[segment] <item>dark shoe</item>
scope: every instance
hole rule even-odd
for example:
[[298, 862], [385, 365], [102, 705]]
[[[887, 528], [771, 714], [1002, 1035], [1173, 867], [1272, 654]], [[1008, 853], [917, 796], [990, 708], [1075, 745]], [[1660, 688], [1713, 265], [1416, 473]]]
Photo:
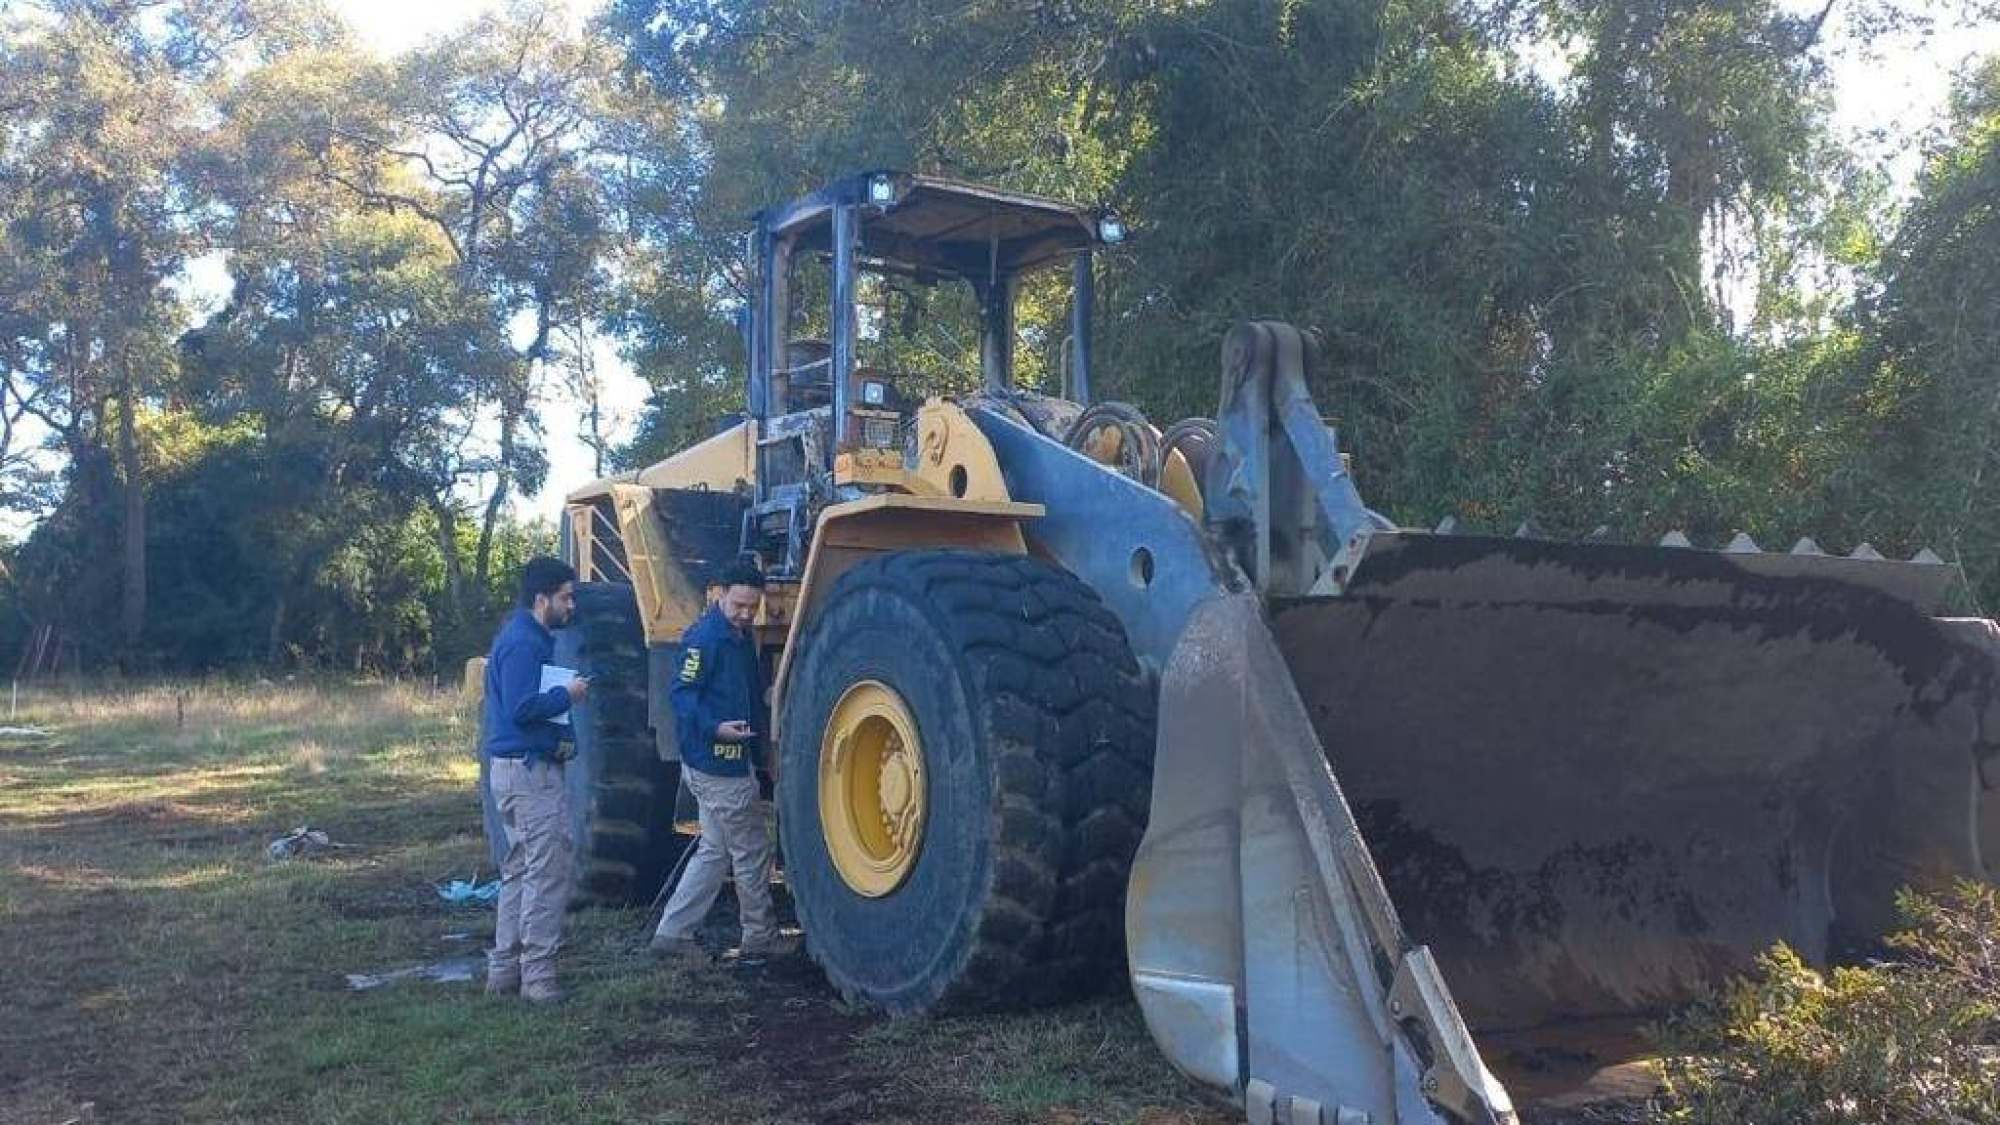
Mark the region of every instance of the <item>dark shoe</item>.
[[794, 938], [781, 936], [771, 940], [747, 945], [727, 951], [724, 955], [724, 960], [734, 965], [749, 967], [759, 966], [784, 957], [798, 948], [798, 941]]
[[520, 994], [522, 984], [519, 970], [497, 972], [489, 970], [486, 979], [484, 991], [488, 997], [505, 997]]
[[730, 950], [724, 954], [725, 959], [747, 964], [761, 964], [787, 956], [799, 948], [799, 941], [796, 935], [781, 934], [766, 941], [746, 944], [739, 948]]
[[690, 966], [706, 966], [712, 963], [712, 958], [698, 942], [692, 939], [671, 939], [655, 936], [649, 944], [649, 952], [655, 957], [665, 962]]

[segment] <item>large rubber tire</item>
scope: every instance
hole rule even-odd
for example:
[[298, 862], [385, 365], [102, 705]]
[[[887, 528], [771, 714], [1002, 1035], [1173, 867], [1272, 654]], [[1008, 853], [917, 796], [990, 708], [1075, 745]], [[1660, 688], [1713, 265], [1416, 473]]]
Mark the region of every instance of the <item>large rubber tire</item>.
[[678, 764], [661, 761], [647, 718], [648, 663], [646, 644], [633, 588], [624, 583], [577, 583], [575, 614], [569, 627], [557, 633], [556, 662], [592, 678], [590, 695], [572, 715], [577, 752], [567, 771], [576, 859], [576, 900], [583, 904], [624, 905], [650, 903], [689, 840], [672, 830], [674, 803], [678, 789]]
[[[804, 635], [785, 697], [778, 798], [789, 885], [811, 954], [846, 1000], [896, 1014], [987, 1009], [1053, 1001], [1098, 991], [1124, 981], [1123, 904], [1128, 873], [1149, 811], [1154, 703], [1120, 625], [1083, 583], [1053, 566], [1024, 557], [951, 551], [886, 554], [841, 576]], [[834, 706], [849, 686], [868, 679], [898, 693], [914, 718], [925, 761], [927, 811], [922, 848], [902, 885], [880, 898], [851, 890], [833, 865], [821, 827], [817, 788], [822, 735]]]
[[[647, 903], [654, 897], [688, 841], [673, 831], [672, 823], [679, 765], [660, 761], [647, 721], [647, 652], [634, 594], [629, 584], [580, 582], [576, 587], [576, 610], [570, 626], [556, 633], [554, 662], [592, 678], [591, 694], [571, 715], [576, 753], [566, 769], [576, 863], [574, 905]], [[507, 847], [486, 781], [486, 765], [482, 757], [481, 786], [489, 853], [497, 868]]]

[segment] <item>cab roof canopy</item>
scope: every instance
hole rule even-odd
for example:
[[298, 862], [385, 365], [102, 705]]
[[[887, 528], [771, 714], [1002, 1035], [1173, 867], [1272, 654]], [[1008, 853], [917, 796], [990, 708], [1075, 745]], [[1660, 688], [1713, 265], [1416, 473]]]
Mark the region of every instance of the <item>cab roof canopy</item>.
[[786, 205], [757, 213], [756, 221], [773, 239], [789, 241], [795, 249], [826, 252], [831, 249], [832, 213], [836, 204], [860, 204], [860, 254], [867, 266], [926, 277], [961, 277], [969, 280], [1026, 273], [1065, 262], [1100, 242], [1096, 212], [1062, 201], [936, 177], [877, 170], [842, 178], [817, 192]]

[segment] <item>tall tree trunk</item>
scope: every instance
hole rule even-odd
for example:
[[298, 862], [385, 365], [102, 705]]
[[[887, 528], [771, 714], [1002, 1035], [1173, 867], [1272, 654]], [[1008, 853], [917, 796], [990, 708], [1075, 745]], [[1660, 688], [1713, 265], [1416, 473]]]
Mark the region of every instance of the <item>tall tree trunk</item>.
[[136, 416], [136, 395], [130, 353], [119, 356], [121, 368], [119, 459], [124, 479], [123, 530], [123, 577], [121, 607], [121, 620], [124, 655], [128, 661], [137, 656], [145, 621], [147, 588], [146, 581], [145, 503]]
[[275, 602], [268, 629], [266, 663], [267, 668], [274, 670], [278, 669], [283, 653], [283, 640], [288, 614], [289, 592], [281, 592]]
[[587, 439], [593, 458], [593, 475], [600, 480], [605, 474], [606, 441], [602, 406], [602, 392], [590, 350], [591, 344], [587, 323], [580, 315], [575, 324], [576, 349], [576, 365], [579, 393], [586, 407]]
[[443, 612], [433, 639], [433, 647], [443, 644], [454, 645], [458, 643], [461, 624], [466, 618], [461, 560], [457, 553], [456, 530], [457, 513], [447, 498], [433, 498], [430, 503], [444, 569]]
[[[341, 536], [331, 536], [298, 544], [299, 553], [288, 569], [274, 607], [267, 642], [267, 664], [274, 672], [282, 665], [290, 605], [303, 600], [309, 604], [312, 583], [321, 566], [336, 548]], [[308, 641], [307, 652], [315, 651], [313, 644]], [[323, 641], [317, 648], [322, 652], [326, 645]]]
[[284, 653], [283, 648], [290, 606], [294, 601], [309, 595], [311, 583], [321, 564], [334, 548], [334, 542], [311, 541], [299, 545], [301, 551], [286, 571], [274, 608], [267, 638], [267, 666], [275, 671], [280, 667]]
[[511, 468], [515, 454], [514, 439], [518, 424], [518, 410], [509, 402], [502, 409], [499, 458], [495, 486], [486, 503], [476, 550], [474, 574], [477, 588], [482, 592], [490, 588], [490, 566], [495, 529], [511, 485]]

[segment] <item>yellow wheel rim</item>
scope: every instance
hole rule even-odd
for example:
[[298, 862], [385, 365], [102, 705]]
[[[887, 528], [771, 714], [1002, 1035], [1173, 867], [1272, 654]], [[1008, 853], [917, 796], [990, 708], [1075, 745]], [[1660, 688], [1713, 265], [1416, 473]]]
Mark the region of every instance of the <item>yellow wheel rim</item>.
[[867, 897], [881, 897], [895, 890], [909, 874], [921, 850], [927, 803], [925, 760], [914, 719], [899, 695], [886, 685], [870, 679], [851, 685], [836, 704], [822, 737], [818, 793], [822, 834], [836, 870], [853, 891]]

